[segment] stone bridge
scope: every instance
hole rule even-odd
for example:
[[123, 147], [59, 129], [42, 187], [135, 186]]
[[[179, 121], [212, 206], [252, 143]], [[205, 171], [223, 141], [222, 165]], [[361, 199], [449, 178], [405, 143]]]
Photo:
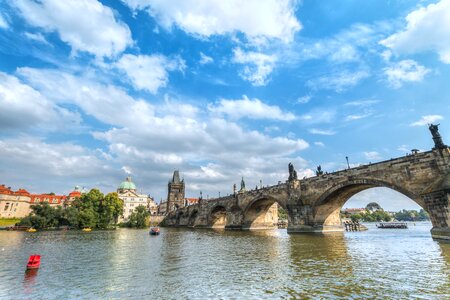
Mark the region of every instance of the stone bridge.
[[295, 233], [343, 231], [340, 217], [340, 211], [345, 202], [354, 195], [366, 189], [377, 187], [386, 187], [397, 191], [409, 197], [429, 213], [433, 227], [431, 233], [434, 238], [450, 239], [450, 148], [445, 146], [425, 152], [418, 152], [402, 157], [299, 180], [294, 178], [280, 184], [268, 187], [234, 194], [230, 196], [207, 200], [200, 200], [198, 204], [182, 208], [172, 212], [165, 219], [165, 226], [182, 226], [198, 228], [219, 228], [243, 230], [273, 228], [277, 221], [277, 204], [286, 210], [288, 217], [288, 233]]

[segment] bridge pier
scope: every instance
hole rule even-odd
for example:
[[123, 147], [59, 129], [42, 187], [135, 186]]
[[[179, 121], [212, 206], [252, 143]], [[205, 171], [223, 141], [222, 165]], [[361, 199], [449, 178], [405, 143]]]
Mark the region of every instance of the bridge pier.
[[422, 195], [424, 201], [430, 216], [433, 226], [431, 230], [431, 234], [433, 238], [437, 239], [441, 239], [450, 240], [450, 173], [440, 179], [427, 189]]

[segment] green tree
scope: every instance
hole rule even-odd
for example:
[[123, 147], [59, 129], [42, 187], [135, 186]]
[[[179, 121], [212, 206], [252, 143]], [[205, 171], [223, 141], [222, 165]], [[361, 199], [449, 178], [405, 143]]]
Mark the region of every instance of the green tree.
[[278, 206], [278, 216], [279, 220], [287, 220], [287, 214], [285, 210], [280, 206]]
[[356, 222], [362, 220], [363, 218], [364, 217], [360, 214], [358, 213], [356, 214], [350, 215], [350, 218], [352, 222]]
[[60, 220], [60, 226], [68, 226], [78, 228], [79, 224], [78, 214], [79, 214], [77, 209], [74, 207], [68, 206], [70, 207], [66, 207], [63, 211]]
[[91, 208], [87, 208], [89, 209], [85, 209], [79, 212], [78, 217], [78, 223], [80, 228], [84, 228], [88, 227], [91, 228], [95, 227], [97, 224], [97, 216], [98, 216], [95, 211]]
[[98, 223], [98, 227], [102, 228], [106, 228], [112, 224], [116, 224], [118, 220], [118, 217], [122, 214], [123, 210], [123, 200], [119, 199], [117, 193], [108, 193], [100, 203], [98, 207], [99, 211], [98, 210], [99, 219]]
[[141, 206], [136, 207], [134, 211], [132, 213], [129, 218], [129, 220], [126, 224], [127, 227], [138, 228], [145, 228], [147, 225], [147, 220], [150, 215], [150, 214], [144, 206], [140, 205]]
[[369, 211], [373, 211], [382, 210], [381, 206], [377, 203], [376, 202], [372, 202], [368, 204], [367, 203], [366, 210]]

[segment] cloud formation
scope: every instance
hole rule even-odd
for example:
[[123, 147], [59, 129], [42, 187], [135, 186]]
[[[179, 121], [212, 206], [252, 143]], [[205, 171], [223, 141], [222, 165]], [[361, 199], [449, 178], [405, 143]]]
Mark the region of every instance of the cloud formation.
[[384, 72], [390, 85], [394, 88], [400, 88], [404, 82], [418, 82], [422, 81], [426, 74], [427, 74], [431, 71], [413, 60], [404, 60], [392, 64], [388, 67], [384, 68]]
[[450, 0], [442, 0], [436, 3], [430, 4], [426, 7], [422, 7], [409, 13], [406, 17], [406, 28], [396, 33], [381, 41], [382, 44], [391, 49], [396, 53], [401, 54], [408, 54], [426, 51], [437, 51], [441, 61], [450, 65], [450, 44], [448, 41], [450, 34]]
[[18, 9], [27, 22], [36, 27], [40, 27], [49, 32], [58, 32], [61, 40], [69, 44], [74, 52], [81, 51], [85, 51], [99, 57], [109, 57], [117, 55], [126, 49], [126, 47], [132, 44], [131, 33], [127, 25], [116, 19], [111, 8], [105, 6], [96, 0], [86, 0], [82, 1], [74, 0], [43, 0], [38, 2], [32, 1], [18, 0], [13, 3]]
[[[305, 140], [279, 136], [271, 137], [257, 131], [246, 129], [237, 124], [215, 116], [198, 115], [202, 110], [181, 102], [189, 113], [184, 112], [179, 103], [166, 99], [162, 104], [152, 105], [141, 99], [136, 99], [127, 94], [123, 89], [112, 85], [101, 84], [83, 76], [78, 77], [61, 71], [26, 68], [20, 68], [17, 73], [32, 87], [55, 104], [74, 105], [90, 116], [107, 125], [105, 130], [98, 129], [91, 133], [95, 139], [105, 144], [105, 148], [99, 152], [99, 158], [104, 165], [119, 170], [124, 166], [132, 170], [139, 170], [140, 176], [147, 179], [151, 188], [162, 194], [165, 180], [170, 177], [170, 172], [177, 167], [190, 174], [195, 174], [196, 178], [190, 181], [194, 188], [204, 189], [232, 185], [232, 180], [243, 174], [257, 174], [262, 178], [272, 178], [272, 184], [282, 168], [300, 151], [310, 146]], [[291, 114], [282, 112], [278, 107], [266, 105], [258, 100], [246, 98], [241, 101], [259, 105], [262, 110], [254, 116], [263, 117], [266, 109], [279, 118], [294, 118]], [[230, 101], [209, 106], [221, 110], [228, 108], [227, 103], [235, 104]], [[303, 161], [299, 173], [309, 174]], [[211, 168], [220, 174], [210, 179]], [[266, 161], [264, 166], [260, 165], [260, 160]], [[245, 170], [242, 164], [245, 160]]]
[[17, 77], [0, 72], [0, 128], [4, 130], [21, 130], [29, 128], [37, 128], [49, 130], [54, 130], [63, 128], [67, 129], [68, 126], [76, 126], [80, 124], [81, 118], [79, 114], [60, 107], [56, 105], [30, 86], [23, 84]]
[[437, 122], [438, 121], [444, 119], [444, 117], [440, 115], [425, 115], [421, 117], [421, 119], [417, 121], [410, 124], [410, 126], [422, 126]]
[[276, 55], [270, 55], [262, 53], [250, 51], [246, 52], [240, 48], [236, 48], [233, 52], [233, 59], [232, 59], [234, 63], [243, 64], [244, 66], [240, 73], [240, 75], [243, 79], [251, 82], [255, 86], [262, 86], [266, 85], [269, 79], [268, 77], [272, 72], [277, 61]]
[[232, 100], [224, 99], [220, 99], [219, 102], [214, 105], [209, 105], [208, 108], [211, 112], [220, 114], [224, 114], [228, 116], [233, 119], [247, 118], [252, 119], [266, 119], [282, 121], [291, 121], [295, 119], [295, 115], [291, 113], [287, 112], [283, 112], [278, 106], [267, 105], [257, 98], [251, 99], [244, 95], [242, 99]]
[[186, 32], [195, 36], [204, 37], [209, 37], [213, 35], [233, 34], [237, 32], [242, 32], [248, 39], [256, 39], [261, 37], [278, 39], [285, 42], [291, 42], [295, 33], [301, 29], [301, 25], [295, 16], [295, 7], [296, 1], [286, 0], [249, 0], [245, 1], [233, 0], [224, 1], [218, 0], [175, 0], [171, 1], [159, 0], [122, 0], [132, 9], [146, 10], [151, 16], [155, 18], [160, 25], [167, 29], [176, 26]]
[[128, 77], [136, 89], [141, 90], [146, 90], [154, 94], [157, 93], [158, 89], [167, 85], [169, 77], [168, 72], [177, 70], [182, 71], [186, 68], [184, 61], [180, 58], [174, 59], [170, 59], [162, 55], [140, 55], [124, 54], [115, 64], [115, 66], [123, 71]]

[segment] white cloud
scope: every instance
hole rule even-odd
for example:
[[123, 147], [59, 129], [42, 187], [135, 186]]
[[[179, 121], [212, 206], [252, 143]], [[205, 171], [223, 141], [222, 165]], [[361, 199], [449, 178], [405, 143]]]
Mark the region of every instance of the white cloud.
[[333, 130], [328, 130], [312, 128], [308, 131], [312, 134], [321, 135], [327, 135], [329, 136], [334, 135], [337, 133]]
[[122, 168], [121, 168], [125, 173], [129, 175], [132, 174], [132, 171], [130, 167], [126, 166], [122, 166]]
[[245, 1], [233, 0], [222, 1], [220, 0], [174, 0], [170, 1], [160, 0], [121, 0], [133, 9], [145, 9], [162, 26], [169, 29], [173, 26], [177, 26], [184, 31], [195, 36], [204, 37], [209, 37], [213, 35], [233, 34], [236, 32], [243, 32], [248, 39], [273, 38], [288, 42], [292, 41], [295, 33], [301, 29], [301, 25], [295, 16], [295, 7], [296, 1], [286, 0], [249, 0]]
[[371, 161], [375, 160], [379, 160], [383, 158], [382, 157], [379, 152], [373, 151], [369, 151], [371, 152], [365, 152], [363, 153], [366, 159]]
[[357, 100], [355, 101], [351, 101], [344, 104], [346, 106], [363, 107], [371, 106], [372, 105], [381, 102], [378, 100]]
[[17, 0], [15, 4], [25, 19], [32, 25], [43, 28], [50, 32], [57, 31], [62, 41], [68, 43], [74, 51], [85, 51], [93, 54], [99, 57], [105, 56], [110, 57], [118, 54], [125, 50], [127, 46], [132, 44], [131, 33], [127, 25], [117, 20], [114, 16], [113, 11], [96, 0], [86, 0], [82, 1], [74, 0], [44, 0], [37, 2], [33, 1]]
[[140, 99], [136, 100], [131, 97], [123, 90], [115, 86], [100, 84], [85, 78], [79, 78], [67, 73], [54, 70], [23, 68], [19, 68], [17, 73], [48, 98], [57, 103], [71, 103], [80, 107], [85, 113], [94, 117], [104, 123], [119, 126], [128, 126], [135, 123], [143, 126], [151, 124], [154, 112], [154, 108], [145, 101]]
[[303, 104], [304, 104], [308, 103], [311, 99], [312, 97], [309, 95], [304, 95], [306, 96], [302, 96], [297, 99], [296, 103]]
[[384, 72], [387, 76], [387, 79], [390, 85], [394, 88], [400, 88], [404, 82], [417, 82], [422, 81], [425, 75], [431, 71], [413, 60], [403, 60], [390, 66], [385, 68], [384, 67]]
[[50, 44], [41, 33], [35, 33], [25, 32], [25, 36], [29, 39], [45, 44], [50, 45]]
[[283, 112], [278, 106], [267, 105], [257, 98], [251, 99], [244, 95], [242, 99], [233, 100], [223, 99], [219, 100], [219, 102], [214, 105], [209, 105], [208, 108], [211, 112], [221, 114], [225, 114], [234, 119], [246, 118], [255, 119], [269, 119], [283, 121], [291, 121], [295, 119], [295, 116], [291, 113], [287, 112]]
[[200, 52], [200, 59], [199, 63], [203, 65], [206, 64], [213, 63], [214, 61], [212, 57], [206, 55], [202, 52]]
[[309, 124], [330, 123], [334, 120], [336, 115], [336, 111], [332, 109], [327, 110], [323, 109], [315, 109], [305, 114], [300, 116], [299, 119]]
[[321, 147], [325, 147], [325, 144], [322, 142], [314, 142], [315, 145]]
[[359, 61], [361, 56], [362, 50], [365, 50], [378, 42], [381, 36], [385, 25], [380, 23], [375, 25], [361, 24], [357, 23], [344, 30], [339, 32], [333, 36], [319, 39], [303, 39], [303, 43], [298, 43], [297, 48], [292, 55], [297, 57], [300, 60], [325, 59], [333, 63], [343, 63]]
[[410, 126], [422, 126], [437, 122], [438, 121], [444, 119], [444, 117], [440, 115], [424, 115], [426, 116], [422, 116], [420, 120], [417, 121], [410, 124]]
[[3, 16], [4, 15], [0, 14], [0, 28], [7, 29], [9, 26], [8, 22], [6, 20]]
[[[164, 197], [167, 191], [164, 187], [174, 168], [178, 168], [187, 174], [199, 174], [198, 178], [189, 177], [189, 184], [197, 189], [187, 193], [197, 193], [200, 188], [206, 193], [219, 190], [231, 192], [232, 183], [247, 173], [252, 178], [262, 178], [265, 182], [273, 184], [280, 180], [287, 180], [287, 164], [300, 151], [308, 147], [308, 143], [302, 139], [279, 136], [272, 137], [257, 131], [245, 129], [238, 124], [209, 114], [201, 115], [202, 111], [198, 107], [185, 103], [180, 103], [167, 99], [161, 104], [151, 105], [145, 101], [131, 97], [124, 90], [112, 85], [100, 84], [87, 77], [79, 77], [56, 70], [39, 70], [28, 68], [22, 68], [17, 71], [24, 80], [40, 93], [55, 103], [76, 106], [86, 114], [108, 125], [106, 129], [100, 129], [91, 133], [94, 138], [106, 144], [106, 150], [94, 151], [100, 161], [100, 165], [111, 169], [108, 175], [99, 175], [101, 182], [98, 186], [105, 186], [109, 179], [109, 191], [114, 190], [123, 177], [122, 167], [125, 166], [134, 171], [134, 178], [138, 178], [147, 185], [144, 189], [150, 190], [152, 194]], [[306, 163], [298, 157], [294, 160], [302, 162], [297, 168], [299, 174], [309, 174]], [[22, 157], [24, 165], [32, 166], [31, 157]], [[217, 171], [225, 177], [211, 177], [212, 171]], [[189, 113], [177, 112], [176, 107], [180, 110], [187, 109]]]
[[345, 70], [343, 71], [336, 72], [330, 75], [323, 76], [309, 80], [307, 81], [306, 85], [314, 89], [323, 89], [334, 90], [339, 93], [344, 91], [351, 87], [355, 86], [362, 80], [370, 76], [369, 72], [362, 70], [351, 72]]
[[365, 118], [366, 118], [372, 115], [372, 113], [365, 113], [361, 114], [353, 114], [346, 116], [345, 121], [350, 121], [359, 120]]
[[[97, 151], [90, 150], [73, 143], [49, 143], [34, 137], [25, 136], [23, 137], [0, 140], [0, 164], [3, 166], [0, 169], [0, 178], [8, 179], [8, 184], [16, 184], [35, 192], [69, 192], [76, 185], [83, 185], [91, 187], [101, 187], [105, 188], [111, 180], [111, 177], [117, 173], [114, 169], [107, 165], [103, 159], [97, 155]], [[110, 185], [107, 191], [112, 191]], [[27, 182], [25, 187], [23, 182]]]
[[400, 31], [381, 41], [380, 43], [391, 49], [396, 53], [403, 54], [415, 53], [430, 50], [436, 51], [439, 55], [441, 61], [445, 63], [450, 63], [450, 44], [448, 41], [450, 34], [450, 0], [442, 0], [434, 4], [430, 4], [426, 7], [420, 8], [410, 13], [406, 17], [406, 28], [402, 31]]
[[184, 71], [185, 67], [185, 62], [181, 59], [170, 59], [162, 55], [140, 55], [124, 54], [115, 65], [118, 68], [124, 71], [136, 89], [145, 90], [155, 94], [159, 88], [166, 86], [169, 78], [168, 71], [173, 71], [175, 70]]
[[40, 128], [54, 130], [68, 127], [73, 125], [78, 126], [82, 119], [79, 114], [57, 106], [46, 98], [40, 93], [29, 86], [22, 83], [16, 77], [0, 72], [0, 128], [5, 129], [20, 129], [37, 127]]
[[233, 62], [245, 65], [241, 71], [240, 75], [243, 79], [251, 82], [255, 86], [262, 86], [266, 85], [268, 81], [268, 77], [272, 72], [274, 67], [277, 60], [276, 55], [269, 55], [261, 53], [251, 51], [247, 52], [242, 51], [239, 47], [233, 50]]
[[400, 145], [397, 149], [397, 150], [403, 152], [403, 153], [407, 152], [406, 153], [410, 152], [410, 147], [409, 149], [408, 145]]

